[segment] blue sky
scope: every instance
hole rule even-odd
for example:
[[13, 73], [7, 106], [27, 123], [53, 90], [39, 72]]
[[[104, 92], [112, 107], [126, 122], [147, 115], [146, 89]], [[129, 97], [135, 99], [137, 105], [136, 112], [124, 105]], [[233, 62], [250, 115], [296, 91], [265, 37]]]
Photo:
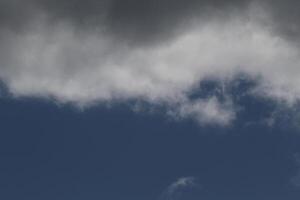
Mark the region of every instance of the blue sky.
[[[300, 171], [298, 159], [300, 137], [298, 127], [293, 126], [292, 121], [294, 117], [287, 111], [279, 116], [277, 120], [282, 122], [271, 126], [261, 122], [276, 108], [270, 109], [270, 102], [260, 99], [246, 97], [237, 121], [228, 127], [218, 126], [201, 126], [193, 119], [173, 120], [158, 112], [150, 112], [139, 113], [133, 112], [131, 103], [109, 106], [96, 106], [82, 111], [71, 105], [63, 105], [55, 104], [50, 101], [31, 98], [14, 99], [7, 95], [3, 95], [0, 105], [1, 133], [0, 139], [1, 165], [0, 170], [1, 178], [0, 182], [1, 198], [6, 199], [46, 199], [104, 199], [108, 200], [129, 199], [133, 200], [174, 199], [247, 199], [252, 200], [279, 199], [296, 199], [300, 196], [299, 180], [298, 175]], [[283, 115], [289, 115], [289, 119], [284, 119]]]

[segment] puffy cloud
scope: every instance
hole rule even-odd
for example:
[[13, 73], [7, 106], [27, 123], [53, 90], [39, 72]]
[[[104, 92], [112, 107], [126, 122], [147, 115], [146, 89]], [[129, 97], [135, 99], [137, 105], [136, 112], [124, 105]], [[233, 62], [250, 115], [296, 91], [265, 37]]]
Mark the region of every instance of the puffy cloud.
[[[177, 1], [173, 4], [170, 0], [156, 1], [117, 0], [95, 1], [65, 1], [31, 0], [26, 3], [15, 0], [11, 1], [1, 0], [0, 22], [0, 79], [5, 83], [12, 94], [18, 96], [50, 97], [62, 102], [72, 102], [83, 106], [101, 102], [120, 101], [139, 99], [154, 104], [164, 104], [172, 115], [178, 117], [193, 117], [201, 123], [216, 123], [224, 125], [229, 124], [235, 117], [235, 107], [228, 96], [223, 103], [213, 96], [192, 100], [187, 96], [201, 81], [210, 78], [225, 82], [233, 79], [241, 73], [246, 74], [259, 82], [254, 94], [280, 99], [291, 104], [300, 99], [300, 67], [299, 47], [296, 39], [285, 32], [287, 24], [277, 19], [278, 13], [284, 16], [282, 20], [290, 18], [294, 12], [282, 11], [279, 3], [272, 5], [266, 0], [261, 3], [254, 1], [192, 1]], [[298, 21], [293, 19], [289, 27], [298, 32]], [[288, 1], [289, 8], [293, 1]]]

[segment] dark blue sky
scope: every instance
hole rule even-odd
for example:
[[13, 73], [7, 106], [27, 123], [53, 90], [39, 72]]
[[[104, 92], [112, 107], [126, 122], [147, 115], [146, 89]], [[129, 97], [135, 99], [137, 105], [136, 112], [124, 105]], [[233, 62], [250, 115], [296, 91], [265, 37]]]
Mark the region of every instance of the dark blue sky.
[[[194, 199], [223, 200], [227, 199], [236, 200], [287, 200], [300, 199], [300, 188], [297, 188], [297, 175], [300, 169], [296, 154], [300, 151], [300, 137], [299, 132], [292, 122], [295, 118], [287, 111], [282, 113], [275, 124], [271, 127], [261, 121], [275, 110], [276, 105], [266, 100], [248, 97], [240, 98], [238, 103], [245, 109], [240, 111], [237, 120], [231, 125], [227, 127], [206, 125], [202, 126], [189, 119], [173, 120], [160, 113], [135, 113], [130, 108], [130, 104], [118, 104], [108, 108], [104, 106], [95, 106], [81, 111], [70, 105], [59, 105], [43, 100], [27, 98], [16, 99], [3, 96], [0, 100], [0, 120], [1, 124], [0, 145], [0, 198], [7, 200], [27, 199], [34, 200], [65, 200], [69, 199], [76, 200], [123, 200]], [[165, 195], [166, 191], [179, 180], [185, 177], [192, 177], [198, 188], [187, 184], [175, 189], [178, 194], [173, 199], [172, 194]], [[213, 84], [206, 84], [207, 88], [211, 88]]]

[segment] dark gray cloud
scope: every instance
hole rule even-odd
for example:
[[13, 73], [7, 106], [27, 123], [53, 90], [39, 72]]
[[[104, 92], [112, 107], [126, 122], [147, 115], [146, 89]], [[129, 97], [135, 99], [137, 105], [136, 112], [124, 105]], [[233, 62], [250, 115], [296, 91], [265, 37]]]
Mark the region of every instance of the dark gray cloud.
[[228, 1], [216, 0], [140, 0], [44, 0], [29, 0], [25, 2], [21, 0], [0, 0], [0, 18], [1, 26], [7, 26], [13, 29], [27, 28], [30, 23], [43, 15], [47, 15], [49, 22], [56, 23], [62, 21], [67, 21], [72, 24], [80, 30], [84, 29], [94, 31], [100, 28], [117, 37], [131, 39], [135, 41], [141, 41], [170, 38], [180, 27], [188, 25], [193, 18], [198, 17], [198, 20], [203, 18], [227, 15], [233, 12], [233, 10], [238, 10], [251, 1], [243, 0], [232, 0]]
[[183, 29], [190, 25], [190, 21], [194, 18], [198, 17], [198, 23], [208, 17], [215, 17], [218, 15], [224, 14], [232, 7], [240, 7], [242, 1], [226, 1], [214, 0], [210, 1], [184, 0], [160, 0], [147, 1], [145, 0], [140, 1], [138, 0], [115, 0], [111, 6], [110, 11], [107, 17], [108, 23], [110, 27], [113, 31], [118, 33], [120, 32], [129, 34], [135, 38], [148, 39], [159, 39], [161, 38], [165, 39], [172, 36], [178, 30]]
[[274, 31], [278, 32], [282, 35], [291, 40], [297, 40], [299, 43], [300, 35], [300, 14], [299, 10], [300, 6], [300, 2], [295, 0], [284, 0], [286, 1], [278, 0], [267, 0], [265, 6], [265, 7], [271, 15], [273, 19], [273, 25], [275, 30]]
[[265, 8], [273, 18], [273, 24], [274, 30], [292, 39], [298, 38], [300, 29], [300, 16], [298, 9], [300, 5], [299, 1], [291, 0], [284, 1], [276, 0], [275, 1], [267, 0], [258, 1], [254, 0], [231, 0], [227, 1], [221, 0], [100, 0], [28, 0], [25, 2], [21, 0], [0, 0], [0, 21], [1, 25], [19, 31], [26, 29], [31, 22], [36, 20], [43, 14], [47, 16], [50, 22], [55, 23], [62, 21], [67, 21], [72, 24], [80, 30], [90, 30], [94, 31], [98, 29], [104, 30], [109, 34], [122, 39], [129, 39], [136, 42], [152, 42], [156, 40], [165, 40], [175, 35], [177, 30], [185, 29], [190, 24], [191, 20], [197, 18], [198, 23], [207, 19], [216, 17], [220, 20], [226, 18], [226, 16], [245, 11], [244, 8], [255, 2], [260, 6]]

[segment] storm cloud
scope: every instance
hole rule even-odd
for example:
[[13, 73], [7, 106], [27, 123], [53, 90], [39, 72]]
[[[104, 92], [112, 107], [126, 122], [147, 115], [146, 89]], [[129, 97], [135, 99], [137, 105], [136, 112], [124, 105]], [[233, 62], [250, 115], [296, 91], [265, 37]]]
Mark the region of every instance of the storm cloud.
[[187, 96], [202, 81], [208, 78], [219, 80], [224, 83], [234, 79], [242, 73], [259, 82], [252, 94], [283, 101], [292, 105], [300, 99], [300, 68], [299, 45], [300, 17], [297, 9], [298, 1], [277, 1], [235, 0], [227, 1], [215, 0], [211, 1], [183, 0], [105, 0], [101, 1], [91, 0], [29, 0], [25, 2], [20, 0], [0, 0], [0, 78], [13, 96], [51, 97], [61, 102], [71, 102], [80, 105], [136, 99], [146, 101], [152, 104], [164, 104], [173, 116], [195, 118], [201, 123], [218, 123], [224, 125], [229, 124], [235, 117], [236, 108], [229, 95], [224, 92], [225, 101], [220, 101], [214, 96], [205, 98], [191, 99]]

